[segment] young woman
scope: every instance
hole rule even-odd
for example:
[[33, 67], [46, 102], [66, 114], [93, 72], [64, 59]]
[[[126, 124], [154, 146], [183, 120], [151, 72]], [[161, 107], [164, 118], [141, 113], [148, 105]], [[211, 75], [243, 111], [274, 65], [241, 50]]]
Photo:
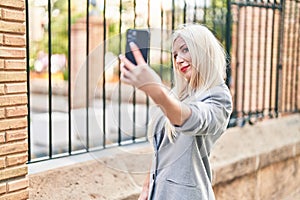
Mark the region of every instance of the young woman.
[[132, 85], [145, 92], [157, 105], [157, 111], [153, 117], [149, 128], [150, 142], [153, 142], [154, 152], [154, 157], [152, 163], [152, 168], [146, 179], [143, 189], [139, 198], [141, 200], [149, 199], [160, 200], [208, 200], [215, 199], [211, 182], [211, 171], [209, 161], [209, 155], [213, 145], [225, 130], [227, 126], [232, 109], [232, 102], [230, 93], [224, 81], [226, 74], [226, 58], [224, 50], [218, 41], [210, 31], [203, 25], [192, 24], [190, 25], [183, 25], [174, 32], [172, 50], [175, 82], [175, 86], [170, 92], [163, 85], [159, 77], [147, 64], [144, 60], [138, 48], [135, 44], [130, 44], [138, 65], [133, 64], [121, 54], [120, 58], [122, 63], [121, 73], [122, 72], [121, 80], [126, 83]]

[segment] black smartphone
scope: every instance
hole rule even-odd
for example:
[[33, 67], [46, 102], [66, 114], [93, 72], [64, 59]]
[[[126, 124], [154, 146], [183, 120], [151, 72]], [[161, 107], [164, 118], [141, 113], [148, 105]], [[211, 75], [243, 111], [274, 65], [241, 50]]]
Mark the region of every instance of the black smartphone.
[[148, 55], [150, 39], [150, 33], [148, 30], [144, 29], [128, 29], [126, 32], [126, 50], [125, 54], [126, 58], [130, 60], [132, 63], [136, 65], [137, 64], [135, 60], [129, 45], [130, 42], [134, 42], [139, 48], [142, 54], [144, 59], [146, 62], [147, 64], [148, 59]]

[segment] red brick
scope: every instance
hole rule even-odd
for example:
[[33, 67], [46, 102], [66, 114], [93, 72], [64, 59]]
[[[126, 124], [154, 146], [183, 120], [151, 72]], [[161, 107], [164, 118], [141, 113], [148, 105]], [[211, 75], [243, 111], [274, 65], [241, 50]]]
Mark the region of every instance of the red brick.
[[21, 129], [19, 130], [14, 130], [6, 131], [6, 141], [8, 142], [17, 140], [26, 139], [27, 137], [27, 129]]
[[0, 119], [4, 119], [6, 117], [5, 114], [5, 108], [0, 108]]
[[14, 94], [12, 95], [4, 95], [0, 96], [0, 106], [18, 105], [22, 105], [23, 103], [23, 105], [27, 103], [27, 95], [25, 94], [20, 94], [16, 95]]
[[27, 80], [27, 76], [25, 71], [23, 72], [15, 72], [1, 71], [0, 74], [0, 82], [12, 82], [21, 81], [25, 81]]
[[[22, 118], [8, 119], [0, 120], [0, 130], [5, 130], [14, 129], [23, 128], [27, 127], [27, 121], [26, 117], [20, 117]], [[1, 152], [1, 148], [0, 150]]]
[[26, 141], [24, 140], [25, 141], [10, 143], [6, 143], [1, 145], [0, 153], [0, 157], [2, 155], [7, 155], [9, 154], [22, 152], [27, 151], [28, 147], [28, 145]]
[[25, 15], [24, 11], [20, 10], [6, 9], [2, 9], [2, 19], [4, 20], [19, 21], [24, 22], [25, 20]]
[[4, 85], [5, 89], [5, 94], [9, 94], [22, 93], [26, 93], [27, 91], [27, 87], [26, 83], [12, 83], [10, 84], [6, 84]]
[[0, 194], [2, 194], [6, 193], [7, 190], [6, 183], [1, 183], [0, 186]]
[[4, 68], [8, 70], [26, 70], [26, 61], [24, 60], [6, 60], [3, 67]]
[[14, 193], [9, 193], [0, 197], [0, 200], [27, 200], [29, 198], [29, 194], [28, 190], [20, 190], [22, 191], [12, 192]]
[[0, 30], [4, 32], [12, 33], [17, 34], [25, 34], [26, 28], [26, 27], [24, 23], [12, 22], [8, 22], [0, 20]]
[[23, 154], [8, 155], [6, 161], [6, 165], [8, 166], [12, 166], [16, 165], [25, 164], [27, 161], [28, 157], [27, 153], [21, 153]]
[[27, 166], [25, 165], [20, 165], [22, 166], [18, 166], [7, 168], [3, 169], [5, 170], [0, 170], [0, 180], [4, 180], [17, 177], [24, 176], [27, 174]]
[[0, 157], [0, 169], [1, 169], [5, 168], [6, 164], [5, 166], [5, 157]]
[[4, 6], [14, 8], [21, 9], [25, 9], [25, 0], [1, 0], [0, 3], [1, 6]]
[[16, 191], [22, 189], [28, 188], [29, 184], [29, 182], [27, 178], [22, 179], [13, 181], [7, 183], [7, 192], [11, 192]]
[[18, 36], [8, 35], [4, 35], [3, 42], [4, 45], [11, 46], [21, 46], [25, 47], [26, 43], [26, 40], [24, 36]]
[[25, 58], [26, 54], [26, 49], [24, 48], [12, 48], [4, 47], [0, 47], [0, 53], [1, 51], [0, 57], [5, 58], [3, 57], [8, 58]]
[[0, 132], [0, 143], [4, 143], [6, 141], [5, 136], [5, 132]]

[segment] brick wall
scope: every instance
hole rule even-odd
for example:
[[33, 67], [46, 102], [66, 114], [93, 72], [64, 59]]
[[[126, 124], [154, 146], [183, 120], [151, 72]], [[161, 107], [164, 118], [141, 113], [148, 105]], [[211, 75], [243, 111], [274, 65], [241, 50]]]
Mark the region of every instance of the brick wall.
[[1, 0], [0, 3], [0, 200], [17, 199], [28, 199], [28, 189], [27, 168], [26, 164], [27, 158], [27, 106], [26, 63], [25, 59], [26, 53], [25, 42], [26, 44], [25, 35], [26, 26], [25, 23], [25, 0]]

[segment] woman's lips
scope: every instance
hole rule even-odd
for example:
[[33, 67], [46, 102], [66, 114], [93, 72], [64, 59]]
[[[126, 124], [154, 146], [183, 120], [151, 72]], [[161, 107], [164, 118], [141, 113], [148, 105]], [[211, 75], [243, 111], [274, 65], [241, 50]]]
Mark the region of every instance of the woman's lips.
[[181, 69], [181, 72], [186, 72], [188, 70], [189, 66], [190, 65], [182, 67], [181, 67], [180, 71]]

